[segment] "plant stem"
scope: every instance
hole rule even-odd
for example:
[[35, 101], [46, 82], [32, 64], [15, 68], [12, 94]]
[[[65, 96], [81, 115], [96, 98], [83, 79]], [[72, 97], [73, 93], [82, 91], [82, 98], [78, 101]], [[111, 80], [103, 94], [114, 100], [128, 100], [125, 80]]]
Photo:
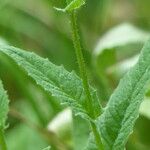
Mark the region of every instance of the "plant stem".
[[6, 143], [5, 144], [4, 134], [2, 130], [0, 128], [0, 150], [7, 150]]
[[92, 130], [93, 133], [95, 138], [96, 143], [98, 150], [104, 150], [104, 149], [101, 139], [100, 135], [98, 131], [95, 123], [94, 122], [90, 122], [90, 123]]
[[[90, 91], [90, 89], [87, 76], [86, 67], [82, 51], [81, 47], [80, 38], [78, 30], [77, 23], [76, 12], [74, 11], [70, 14], [71, 22], [72, 34], [73, 42], [76, 54], [78, 64], [81, 77], [83, 81], [83, 85], [87, 99], [87, 111], [88, 111], [90, 116], [93, 118], [95, 118], [94, 108], [93, 106], [92, 99]], [[100, 135], [95, 124], [91, 120], [90, 123], [92, 130], [93, 133], [96, 141], [97, 146], [99, 150], [103, 150], [104, 149], [103, 146]]]
[[71, 22], [73, 41], [76, 54], [78, 64], [81, 77], [83, 81], [83, 84], [84, 88], [87, 98], [87, 105], [88, 109], [87, 107], [88, 112], [90, 112], [89, 116], [90, 115], [93, 115], [90, 117], [93, 117], [94, 119], [95, 115], [96, 114], [94, 114], [92, 109], [91, 109], [93, 105], [91, 96], [88, 83], [86, 69], [84, 60], [81, 47], [80, 39], [78, 31], [77, 24], [76, 16], [75, 12], [72, 12], [71, 15]]

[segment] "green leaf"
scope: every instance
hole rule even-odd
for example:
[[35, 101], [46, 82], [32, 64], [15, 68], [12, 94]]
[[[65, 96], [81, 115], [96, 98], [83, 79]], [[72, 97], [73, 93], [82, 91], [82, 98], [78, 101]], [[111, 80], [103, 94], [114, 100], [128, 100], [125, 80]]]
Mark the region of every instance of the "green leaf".
[[43, 149], [44, 150], [50, 150], [51, 149], [49, 145], [48, 147]]
[[142, 50], [138, 63], [132, 68], [130, 70], [123, 78], [120, 82], [117, 88], [112, 95], [108, 103], [104, 112], [98, 120], [97, 122], [101, 135], [105, 149], [110, 150], [120, 150], [124, 149], [129, 136], [132, 132], [135, 122], [139, 115], [139, 108], [145, 94], [147, 85], [150, 79], [150, 39], [145, 45]]
[[149, 98], [145, 98], [140, 107], [140, 111], [139, 109], [140, 115], [141, 115], [145, 117], [150, 120], [150, 99]]
[[9, 102], [7, 94], [3, 87], [1, 80], [0, 81], [0, 129], [3, 130], [4, 130], [6, 121], [9, 108], [8, 109], [8, 104]]
[[[28, 74], [30, 76], [35, 80], [37, 84], [41, 85], [42, 88], [49, 92], [60, 100], [62, 104], [66, 104], [68, 106], [72, 107], [76, 115], [79, 115], [87, 119], [93, 119], [89, 116], [91, 115], [88, 111], [87, 113], [86, 97], [82, 82], [82, 80], [73, 72], [69, 72], [65, 70], [63, 66], [57, 66], [52, 63], [47, 59], [42, 58], [35, 54], [30, 52], [23, 51], [14, 47], [8, 46], [0, 46], [0, 51], [1, 51], [12, 58], [14, 60], [15, 60], [18, 65], [25, 69], [25, 70]], [[96, 92], [92, 87], [91, 89], [91, 93], [93, 101], [95, 114], [97, 117], [100, 113], [101, 109], [98, 98]]]
[[[99, 72], [106, 71], [106, 67], [107, 68], [117, 62], [117, 57], [118, 55], [122, 57], [128, 57], [125, 55], [130, 55], [139, 49], [139, 45], [140, 46], [148, 39], [150, 34], [147, 32], [137, 28], [132, 25], [127, 23], [123, 23], [111, 29], [101, 37], [95, 49], [94, 53], [94, 57], [93, 57], [98, 69], [101, 71]], [[109, 61], [107, 61], [108, 59], [109, 56]], [[132, 52], [131, 50], [132, 48]]]
[[53, 132], [63, 143], [69, 147], [72, 147], [72, 140], [71, 142], [72, 136], [72, 112], [70, 108], [67, 108], [57, 114], [49, 123], [47, 127], [49, 131]]
[[130, 58], [129, 58], [117, 63], [114, 65], [108, 68], [107, 71], [109, 74], [110, 75], [114, 77], [116, 78], [114, 79], [118, 82], [116, 83], [120, 82], [117, 80], [120, 79], [128, 70], [129, 72], [129, 69], [133, 67], [137, 62], [139, 57], [139, 54], [134, 56]]
[[[104, 96], [106, 97], [102, 98], [106, 101], [112, 92], [112, 89], [115, 87], [113, 86], [118, 84], [118, 77], [117, 80], [115, 75], [110, 73], [110, 68], [117, 64], [117, 63], [125, 60], [137, 54], [139, 54], [139, 52], [142, 47], [144, 42], [148, 39], [149, 35], [149, 33], [138, 28], [132, 25], [127, 23], [122, 23], [124, 24], [117, 25], [116, 27], [112, 28], [101, 37], [94, 51], [93, 55], [93, 59], [95, 70], [100, 81], [104, 88], [100, 91], [104, 91]], [[109, 57], [109, 62], [108, 60]], [[117, 70], [118, 72], [118, 67]]]
[[110, 49], [129, 44], [142, 42], [142, 43], [146, 41], [144, 40], [147, 40], [150, 34], [145, 31], [142, 30], [137, 28], [132, 25], [127, 23], [123, 23], [111, 29], [104, 35], [103, 36], [100, 40], [95, 50], [95, 54], [97, 55], [101, 54], [104, 50], [110, 50]]
[[76, 9], [80, 8], [81, 6], [85, 4], [85, 0], [69, 0], [71, 1], [68, 0], [67, 2], [67, 6], [63, 9], [59, 8], [55, 8], [56, 10], [66, 12], [71, 12]]
[[74, 146], [74, 150], [83, 150], [83, 149], [85, 146], [88, 140], [90, 129], [89, 123], [78, 116], [74, 116], [73, 119], [73, 138]]
[[95, 139], [92, 133], [89, 137], [88, 141], [84, 149], [85, 150], [97, 150], [97, 147], [95, 143]]
[[[41, 135], [34, 130], [27, 126], [27, 125], [20, 123], [21, 124], [17, 125], [6, 134], [6, 139], [8, 147], [8, 150], [41, 150], [45, 147], [47, 147], [47, 142], [45, 141]], [[18, 137], [17, 141], [16, 143], [16, 138], [13, 137], [16, 136]]]
[[6, 150], [6, 145], [4, 137], [4, 133], [5, 125], [7, 117], [8, 109], [8, 104], [9, 102], [8, 97], [5, 90], [4, 90], [1, 80], [0, 81], [0, 149], [5, 150]]
[[4, 39], [0, 37], [0, 45], [4, 45], [8, 44], [8, 41], [7, 43], [5, 39], [4, 41]]

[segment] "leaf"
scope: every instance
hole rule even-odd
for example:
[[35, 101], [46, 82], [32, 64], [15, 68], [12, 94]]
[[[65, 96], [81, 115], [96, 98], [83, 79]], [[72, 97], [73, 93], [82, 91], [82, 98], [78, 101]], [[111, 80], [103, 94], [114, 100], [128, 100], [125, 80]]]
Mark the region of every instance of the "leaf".
[[9, 102], [7, 94], [3, 87], [1, 80], [0, 81], [0, 129], [3, 130], [4, 130], [5, 126], [5, 123], [7, 118], [8, 110], [9, 110], [8, 105]]
[[[101, 71], [99, 72], [105, 71], [108, 66], [110, 66], [116, 63], [117, 59], [117, 54], [123, 56], [121, 57], [125, 57], [127, 55], [131, 55], [131, 53], [135, 52], [135, 50], [139, 49], [139, 46], [136, 49], [135, 46], [140, 45], [144, 43], [148, 38], [150, 34], [147, 32], [137, 28], [132, 25], [127, 23], [123, 23], [111, 29], [105, 34], [102, 36], [97, 45], [94, 52], [94, 59], [98, 69]], [[126, 46], [129, 46], [127, 47], [126, 47], [124, 53], [122, 48]], [[108, 59], [109, 56], [109, 61], [107, 61]], [[126, 50], [128, 49], [129, 51]], [[130, 54], [125, 54], [128, 53]], [[132, 52], [131, 50], [132, 48]]]
[[132, 132], [135, 122], [139, 115], [139, 108], [145, 94], [147, 85], [150, 79], [150, 39], [145, 45], [142, 50], [138, 63], [132, 68], [130, 70], [123, 78], [120, 82], [117, 88], [112, 95], [108, 103], [104, 112], [100, 117], [97, 122], [99, 129], [103, 142], [105, 149], [110, 150], [123, 150], [127, 141], [129, 136]]
[[[27, 125], [21, 123], [17, 125], [6, 134], [6, 139], [8, 147], [8, 150], [43, 150], [41, 149], [47, 146], [47, 142], [45, 141], [41, 135], [34, 130], [27, 126]], [[16, 138], [13, 137], [16, 136], [18, 137], [17, 141], [16, 143]]]
[[130, 136], [128, 141], [126, 145], [126, 149], [133, 150], [149, 150], [150, 144], [150, 136], [149, 132], [146, 132], [149, 130], [150, 120], [145, 117], [140, 115], [140, 116], [136, 122], [134, 129], [134, 131], [131, 136]]
[[100, 40], [95, 50], [95, 54], [99, 55], [100, 54], [105, 50], [109, 50], [116, 47], [121, 46], [127, 45], [128, 44], [142, 42], [142, 43], [146, 41], [144, 40], [147, 40], [149, 36], [149, 32], [148, 34], [147, 32], [137, 28], [132, 25], [127, 23], [123, 23], [109, 30]]
[[97, 147], [95, 143], [95, 139], [92, 132], [89, 137], [88, 141], [84, 149], [85, 150], [97, 150]]
[[140, 115], [142, 115], [148, 119], [150, 119], [150, 108], [149, 110], [150, 106], [150, 99], [149, 98], [145, 98], [140, 107], [140, 111], [139, 109]]
[[52, 131], [54, 133], [58, 136], [65, 136], [63, 135], [69, 133], [72, 129], [72, 112], [70, 108], [67, 108], [57, 114], [49, 123], [48, 126], [48, 130]]
[[63, 9], [59, 8], [55, 8], [56, 10], [66, 12], [71, 12], [76, 9], [80, 8], [81, 6], [85, 4], [85, 0], [68, 0], [67, 2], [67, 6]]
[[90, 129], [89, 123], [81, 118], [82, 117], [77, 116], [73, 116], [73, 129], [72, 133], [73, 131], [72, 135], [73, 133], [74, 150], [83, 150], [83, 147], [84, 149], [86, 143], [87, 143], [89, 135]]
[[129, 69], [133, 67], [137, 62], [139, 57], [139, 54], [134, 56], [130, 58], [129, 58], [117, 63], [116, 64], [112, 66], [107, 69], [107, 73], [112, 76], [115, 76], [116, 79], [114, 79], [118, 81], [118, 79], [120, 79], [128, 70], [129, 72]]
[[0, 45], [4, 45], [8, 44], [8, 42], [2, 38], [0, 36]]
[[72, 112], [70, 108], [67, 108], [57, 114], [49, 123], [47, 129], [48, 127], [48, 130], [54, 133], [55, 133], [55, 134], [63, 143], [69, 147], [72, 147], [71, 138], [72, 140], [71, 136], [72, 137]]
[[[54, 96], [58, 98], [62, 104], [66, 104], [68, 106], [72, 107], [76, 115], [79, 115], [87, 119], [92, 119], [86, 109], [87, 108], [86, 103], [86, 98], [84, 89], [82, 84], [82, 80], [73, 72], [69, 72], [65, 70], [63, 66], [57, 66], [52, 63], [47, 59], [42, 58], [37, 55], [33, 53], [27, 52], [14, 47], [8, 46], [0, 46], [0, 51], [1, 51], [12, 58], [14, 60], [15, 60], [18, 65], [25, 69], [25, 70], [28, 74], [30, 76], [35, 80], [37, 84], [41, 85], [42, 88], [49, 92]], [[93, 109], [96, 116], [100, 114], [101, 109], [98, 98], [96, 92], [92, 87], [91, 90], [91, 94], [93, 101], [94, 108]]]
[[[107, 95], [103, 98], [107, 102], [108, 98], [112, 92], [112, 89], [115, 87], [113, 86], [118, 84], [118, 79], [114, 78], [115, 76], [111, 73], [109, 69], [114, 66], [118, 64], [120, 62], [122, 62], [132, 56], [139, 54], [139, 52], [142, 47], [144, 42], [148, 39], [149, 33], [138, 28], [132, 25], [127, 23], [123, 23], [123, 24], [118, 25], [107, 32], [101, 37], [94, 51], [93, 56], [93, 62], [97, 75], [99, 79], [103, 85], [104, 88], [100, 91], [103, 91], [103, 89], [107, 89], [103, 92], [107, 93], [103, 95]], [[109, 57], [109, 62], [108, 60]], [[118, 72], [118, 67], [117, 70]]]
[[48, 147], [43, 149], [44, 150], [50, 150], [51, 149], [49, 145]]

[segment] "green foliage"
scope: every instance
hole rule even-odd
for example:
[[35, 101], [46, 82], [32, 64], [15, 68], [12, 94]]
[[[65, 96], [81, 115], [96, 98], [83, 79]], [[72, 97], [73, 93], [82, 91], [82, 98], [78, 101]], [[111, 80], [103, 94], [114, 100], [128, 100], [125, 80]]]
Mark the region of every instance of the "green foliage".
[[150, 99], [149, 98], [145, 98], [140, 107], [140, 111], [139, 109], [140, 114], [146, 118], [148, 118], [149, 120], [150, 116], [150, 111], [149, 113], [150, 109], [149, 111], [150, 103]]
[[9, 108], [8, 109], [8, 104], [9, 102], [8, 97], [5, 90], [4, 91], [3, 86], [1, 80], [0, 81], [0, 112], [1, 110], [0, 117], [0, 130], [4, 130], [7, 117], [8, 110]]
[[89, 123], [81, 118], [77, 116], [73, 118], [73, 134], [74, 150], [76, 150], [83, 149], [85, 146], [88, 140], [90, 130], [89, 132]]
[[132, 56], [134, 60], [135, 55], [137, 55], [142, 47], [144, 43], [148, 38], [149, 37], [149, 33], [134, 26], [128, 23], [125, 23], [118, 25], [108, 30], [99, 40], [93, 53], [93, 62], [95, 69], [100, 81], [102, 84], [101, 91], [104, 91], [104, 96], [102, 95], [104, 100], [107, 101], [110, 95], [113, 91], [112, 89], [114, 89], [114, 84], [115, 86], [118, 84], [119, 80], [126, 71], [128, 71], [129, 67], [130, 65], [130, 67], [134, 65], [136, 61], [133, 64], [130, 60]]
[[67, 5], [64, 9], [56, 8], [55, 9], [59, 11], [68, 12], [72, 12], [72, 11], [77, 9], [81, 7], [81, 6], [85, 4], [85, 0], [67, 0]]
[[[105, 149], [123, 149], [131, 132], [132, 132], [135, 121], [137, 119], [139, 112], [138, 114], [139, 107], [144, 97], [145, 93], [146, 86], [149, 80], [150, 70], [149, 63], [150, 45], [148, 40], [143, 49], [140, 57], [138, 62], [124, 77], [121, 81], [118, 87], [112, 95], [108, 103], [104, 112], [97, 121], [97, 125], [101, 134], [104, 143]], [[63, 68], [64, 67], [59, 67], [51, 63], [46, 59], [44, 59], [32, 53], [23, 51], [19, 49], [13, 47], [1, 45], [0, 48], [1, 51], [13, 59], [22, 67], [28, 72], [29, 76], [33, 77], [33, 79], [47, 91], [51, 92], [54, 96], [60, 99], [62, 103], [66, 103], [68, 105], [72, 107], [76, 114], [80, 114], [83, 117], [89, 119], [90, 117], [86, 109], [86, 101], [85, 94], [83, 89], [81, 81], [74, 72], [70, 73]], [[99, 105], [95, 110], [98, 116], [100, 109]], [[93, 102], [95, 102], [96, 99], [93, 99]], [[91, 148], [91, 141], [90, 143], [89, 143]]]
[[[135, 27], [130, 24], [125, 23], [120, 25], [119, 25], [111, 29], [101, 37], [98, 43], [94, 52], [94, 60], [96, 64], [99, 71], [100, 72], [106, 71], [107, 68], [111, 66], [117, 62], [117, 55], [123, 55], [120, 57], [127, 57], [131, 55], [134, 51], [134, 49], [136, 50], [133, 46], [143, 44], [148, 38], [150, 34], [142, 30]], [[133, 49], [132, 51], [127, 51], [127, 49]], [[108, 62], [107, 60], [108, 56], [110, 61]], [[123, 47], [126, 47], [124, 51]]]
[[[0, 149], [5, 150], [27, 149], [32, 150], [49, 149], [48, 144], [51, 150], [121, 150], [125, 149], [130, 150], [150, 150], [150, 136], [148, 132], [150, 124], [150, 113], [149, 109], [150, 101], [149, 81], [150, 69], [149, 58], [150, 60], [150, 41], [145, 45], [140, 56], [140, 50], [150, 34], [149, 9], [150, 2], [146, 0], [122, 1], [118, 0], [114, 1], [106, 0], [29, 0], [23, 1], [13, 0], [0, 0], [0, 78], [2, 79], [11, 99], [8, 122], [9, 122], [8, 130], [4, 130], [6, 127], [6, 121], [8, 110], [8, 97], [0, 81]], [[77, 54], [78, 62], [76, 62], [75, 53], [69, 30], [70, 26], [68, 19], [68, 13], [71, 20], [74, 46]], [[99, 97], [103, 106], [106, 106], [101, 113], [101, 107], [99, 103]], [[81, 78], [69, 70], [74, 70], [81, 75]], [[21, 50], [21, 49], [32, 49], [36, 53]], [[60, 13], [49, 7], [56, 7], [56, 9], [66, 13]], [[82, 29], [77, 28], [77, 20]], [[117, 24], [127, 20], [129, 23]], [[64, 64], [66, 69], [59, 65]], [[98, 97], [95, 89], [98, 89]], [[86, 2], [86, 7], [82, 7]], [[134, 21], [134, 26], [130, 23]], [[78, 31], [82, 31], [81, 36]], [[9, 44], [16, 47], [7, 46]], [[40, 57], [34, 53], [40, 54]], [[82, 8], [79, 13], [77, 11]], [[70, 110], [69, 114], [66, 110]], [[124, 74], [126, 75], [121, 79]], [[45, 57], [49, 59], [41, 58]], [[84, 65], [84, 59], [86, 60]]]
[[50, 146], [47, 146], [49, 147], [42, 149], [45, 150], [50, 150]]
[[112, 95], [108, 103], [104, 112], [100, 118], [98, 119], [99, 129], [100, 132], [106, 149], [112, 149], [117, 150], [124, 149], [125, 145], [130, 134], [132, 133], [135, 122], [139, 115], [138, 111], [141, 103], [144, 98], [145, 93], [148, 82], [150, 80], [149, 75], [150, 77], [150, 66], [149, 62], [150, 56], [150, 41], [148, 41], [145, 45], [140, 56], [138, 63], [125, 75]]
[[[66, 104], [74, 109], [76, 115], [80, 115], [84, 118], [89, 119], [93, 119], [95, 118], [91, 118], [89, 112], [87, 112], [86, 107], [87, 109], [86, 102], [86, 98], [84, 90], [82, 84], [82, 82], [78, 76], [73, 72], [69, 72], [65, 70], [63, 66], [57, 66], [51, 63], [48, 59], [44, 59], [34, 54], [35, 53], [26, 52], [16, 48], [8, 46], [0, 46], [0, 50], [4, 53], [9, 56], [16, 61], [16, 63], [22, 67], [27, 71], [28, 75], [32, 77], [37, 83], [38, 84], [42, 86], [45, 90], [49, 92], [60, 100], [62, 104]], [[94, 111], [96, 116], [100, 114], [101, 109], [100, 108], [99, 101], [96, 92], [93, 88], [91, 88], [94, 107], [95, 107]]]
[[7, 117], [8, 109], [9, 111], [8, 104], [9, 102], [7, 94], [3, 87], [1, 80], [0, 81], [0, 149], [5, 150], [6, 150], [6, 145], [4, 137], [4, 133], [5, 125]]
[[[13, 150], [21, 149], [22, 150], [35, 150], [39, 149], [40, 150], [45, 147], [46, 147], [47, 144], [39, 134], [34, 130], [27, 126], [23, 124], [20, 124], [18, 125], [9, 132], [9, 134], [6, 134], [6, 138], [8, 147], [8, 149]], [[16, 138], [14, 138], [14, 134], [15, 136], [17, 132], [17, 139], [18, 137], [17, 144], [16, 143]]]
[[85, 150], [97, 150], [98, 149], [95, 143], [94, 137], [92, 133], [89, 137], [88, 141], [84, 149]]

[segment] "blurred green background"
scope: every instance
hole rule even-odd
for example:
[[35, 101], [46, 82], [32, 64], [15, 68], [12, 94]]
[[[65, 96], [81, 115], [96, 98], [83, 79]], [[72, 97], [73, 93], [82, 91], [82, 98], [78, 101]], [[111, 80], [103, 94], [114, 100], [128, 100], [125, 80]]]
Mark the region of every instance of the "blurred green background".
[[[135, 62], [135, 58], [139, 53], [144, 43], [149, 36], [150, 24], [150, 0], [87, 0], [85, 5], [78, 11], [78, 18], [84, 55], [86, 60], [89, 79], [91, 84], [98, 89], [99, 96], [104, 107], [112, 92], [116, 87], [121, 77]], [[61, 106], [58, 101], [49, 94], [43, 91], [31, 78], [27, 77], [26, 73], [11, 60], [0, 53], [0, 77], [3, 81], [5, 89], [7, 89], [10, 100], [10, 110], [8, 120], [8, 126], [6, 132], [6, 139], [9, 150], [39, 150], [51, 144], [53, 150], [61, 150], [61, 144], [71, 150], [74, 149], [78, 150], [83, 149], [87, 141], [89, 132], [89, 127], [84, 123], [82, 119], [75, 117], [71, 120], [71, 112], [66, 110], [65, 106]], [[58, 65], [63, 64], [68, 71], [74, 70], [78, 73], [77, 63], [71, 38], [71, 34], [68, 16], [60, 12], [54, 11], [53, 6], [60, 7], [64, 7], [66, 3], [62, 0], [0, 0], [0, 44], [6, 43], [10, 45], [34, 52], [43, 57], [48, 57], [54, 63]], [[135, 126], [134, 131], [130, 137], [126, 147], [127, 150], [150, 150], [150, 136], [149, 132], [150, 126], [150, 92], [148, 91], [140, 109], [140, 115]], [[69, 115], [68, 120], [62, 123], [59, 114]], [[57, 129], [49, 128], [54, 121], [60, 125]], [[113, 43], [108, 46], [107, 40]], [[82, 134], [82, 140], [78, 139], [81, 135]], [[123, 43], [119, 42], [121, 38]], [[49, 129], [50, 133], [47, 133]]]

